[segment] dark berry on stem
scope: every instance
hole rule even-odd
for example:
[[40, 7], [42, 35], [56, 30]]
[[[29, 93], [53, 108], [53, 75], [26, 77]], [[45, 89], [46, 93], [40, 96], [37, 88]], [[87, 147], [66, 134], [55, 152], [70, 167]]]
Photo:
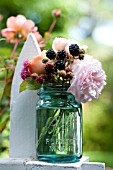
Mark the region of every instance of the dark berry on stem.
[[79, 54], [79, 46], [76, 44], [71, 44], [69, 47], [69, 51], [72, 56], [78, 56]]
[[55, 71], [57, 71], [57, 69], [60, 70], [64, 70], [65, 68], [65, 64], [60, 60], [58, 60], [55, 64]]
[[53, 73], [54, 71], [54, 69], [49, 67], [45, 67], [46, 72], [49, 73]]
[[55, 59], [56, 55], [55, 51], [50, 49], [50, 51], [49, 49], [46, 53], [46, 55], [50, 60]]
[[58, 59], [60, 60], [64, 60], [66, 57], [66, 52], [63, 50], [58, 50]]
[[52, 73], [54, 70], [54, 64], [50, 62], [47, 62], [45, 66], [45, 69], [47, 73]]
[[79, 60], [83, 60], [84, 59], [84, 55], [82, 54], [79, 55]]

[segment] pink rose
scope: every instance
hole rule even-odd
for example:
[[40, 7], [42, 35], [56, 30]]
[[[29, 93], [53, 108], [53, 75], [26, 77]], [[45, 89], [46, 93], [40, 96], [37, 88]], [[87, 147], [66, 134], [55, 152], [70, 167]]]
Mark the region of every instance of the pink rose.
[[52, 11], [52, 15], [55, 17], [61, 17], [62, 14], [60, 9], [56, 9]]
[[106, 76], [104, 70], [103, 70], [100, 62], [92, 57], [93, 56], [85, 55], [84, 60], [75, 60], [75, 61], [72, 65], [72, 70], [74, 74], [74, 76], [71, 81], [71, 84], [68, 90], [68, 92], [71, 92], [75, 97], [76, 101], [80, 103], [80, 102], [85, 103], [91, 101], [93, 99], [97, 99], [103, 88], [106, 84], [105, 79], [106, 81]]
[[46, 73], [45, 68], [45, 66], [46, 64], [42, 62], [43, 58], [47, 58], [49, 60], [46, 56], [46, 50], [45, 50], [43, 51], [42, 51], [41, 55], [36, 56], [32, 58], [29, 62], [29, 68], [30, 74], [36, 73], [37, 74], [42, 74]]
[[57, 51], [60, 50], [65, 50], [65, 48], [69, 43], [67, 39], [63, 38], [55, 38], [52, 45], [53, 50]]

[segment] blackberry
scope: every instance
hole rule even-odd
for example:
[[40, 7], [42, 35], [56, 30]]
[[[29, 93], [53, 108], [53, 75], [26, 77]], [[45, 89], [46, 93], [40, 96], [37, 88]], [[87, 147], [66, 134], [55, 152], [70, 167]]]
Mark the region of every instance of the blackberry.
[[69, 47], [69, 51], [72, 56], [78, 56], [79, 54], [79, 46], [76, 44], [71, 44]]
[[51, 50], [51, 49], [47, 51], [46, 54], [46, 55], [50, 60], [55, 59], [56, 55], [57, 54], [53, 51], [55, 50]]
[[66, 52], [63, 50], [58, 50], [58, 59], [60, 60], [64, 60], [66, 57]]
[[65, 68], [65, 64], [60, 60], [58, 60], [55, 64], [55, 68], [54, 66], [55, 70], [56, 72], [58, 68], [59, 71], [60, 70], [64, 70]]

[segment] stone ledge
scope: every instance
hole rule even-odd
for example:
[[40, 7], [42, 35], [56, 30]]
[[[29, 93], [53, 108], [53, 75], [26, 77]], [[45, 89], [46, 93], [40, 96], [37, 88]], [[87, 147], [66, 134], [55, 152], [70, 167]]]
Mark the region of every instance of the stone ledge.
[[105, 165], [104, 163], [88, 162], [89, 161], [88, 157], [84, 157], [79, 161], [81, 162], [66, 164], [55, 164], [47, 163], [39, 161], [35, 161], [32, 159], [16, 158], [0, 159], [0, 170], [60, 170], [58, 169], [63, 170], [105, 170]]
[[51, 170], [52, 169], [57, 170], [61, 169], [60, 170], [68, 169], [66, 170], [70, 169], [68, 170], [79, 170], [81, 166], [82, 163], [83, 165], [83, 162], [88, 162], [89, 160], [89, 158], [87, 157], [82, 157], [80, 161], [81, 162], [73, 163], [57, 164], [47, 163], [39, 161], [30, 161], [26, 163], [27, 167], [27, 170], [33, 170], [31, 169], [35, 170], [39, 170], [39, 168], [45, 170]]
[[26, 162], [31, 160], [29, 159], [21, 159], [7, 158], [6, 159], [4, 158], [2, 159], [0, 159], [0, 170], [26, 170]]
[[86, 163], [84, 162], [81, 166], [81, 170], [105, 170], [105, 163], [91, 162]]

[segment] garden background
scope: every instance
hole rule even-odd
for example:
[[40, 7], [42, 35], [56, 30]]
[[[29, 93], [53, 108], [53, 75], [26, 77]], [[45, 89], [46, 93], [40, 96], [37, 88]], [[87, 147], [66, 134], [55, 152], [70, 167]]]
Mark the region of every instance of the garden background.
[[[6, 21], [8, 17], [13, 16], [20, 14], [24, 15], [28, 19], [30, 19], [34, 21], [40, 33], [43, 37], [48, 38], [48, 30], [53, 20], [52, 10], [56, 9], [60, 9], [62, 13], [62, 17], [59, 17], [53, 30], [51, 34], [52, 39], [57, 36], [59, 36], [67, 38], [71, 38], [77, 40], [82, 44], [87, 44], [89, 48], [88, 48], [87, 52], [102, 62], [103, 68], [105, 70], [107, 77], [107, 84], [104, 89], [99, 99], [88, 103], [83, 105], [83, 151], [84, 155], [88, 155], [90, 157], [90, 161], [100, 161], [105, 162], [107, 166], [113, 167], [113, 103], [112, 105], [113, 99], [113, 45], [113, 0], [86, 0], [88, 1], [82, 0], [59, 0], [55, 1], [39, 0], [26, 1], [22, 0], [0, 0], [0, 30], [6, 27]], [[15, 54], [15, 61], [10, 61], [9, 57], [11, 54], [13, 48], [13, 44], [8, 43], [0, 34], [0, 99], [1, 97], [0, 104], [0, 157], [8, 157], [9, 145], [10, 118], [9, 100], [10, 98], [11, 76], [11, 72], [9, 73], [8, 77], [10, 78], [6, 79], [7, 70], [3, 69], [3, 63], [16, 62], [24, 42], [20, 43]], [[50, 48], [52, 43], [51, 38], [47, 43], [44, 48], [46, 49]], [[7, 86], [5, 85], [7, 80]]]

